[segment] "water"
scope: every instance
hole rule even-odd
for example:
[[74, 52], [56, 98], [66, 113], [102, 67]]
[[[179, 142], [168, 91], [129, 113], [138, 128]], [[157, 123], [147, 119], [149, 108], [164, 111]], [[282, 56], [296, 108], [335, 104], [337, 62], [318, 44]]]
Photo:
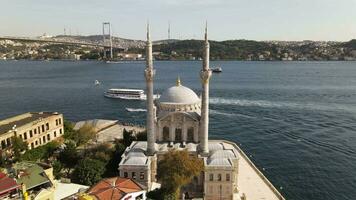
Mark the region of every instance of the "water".
[[[286, 198], [300, 200], [311, 199], [319, 200], [356, 199], [356, 63], [352, 62], [237, 62], [223, 61], [211, 63], [223, 66], [223, 73], [213, 75], [211, 82], [210, 138], [222, 138], [235, 141], [242, 147], [260, 169], [265, 169], [264, 173]], [[127, 112], [125, 108], [140, 111], [145, 108], [145, 102], [115, 100], [103, 97], [103, 91], [113, 87], [144, 88], [143, 63], [129, 64], [107, 64], [96, 62], [77, 62], [1, 61], [0, 66], [0, 118], [30, 111], [56, 111], [64, 113], [66, 119], [75, 121], [94, 118], [117, 119], [123, 121], [144, 124], [145, 112]], [[155, 89], [159, 94], [166, 88], [175, 84], [176, 76], [180, 76], [183, 85], [187, 86], [199, 93], [200, 89], [199, 71], [201, 62], [175, 61], [177, 62], [155, 62], [157, 73], [155, 84]], [[96, 78], [102, 85], [94, 86]]]

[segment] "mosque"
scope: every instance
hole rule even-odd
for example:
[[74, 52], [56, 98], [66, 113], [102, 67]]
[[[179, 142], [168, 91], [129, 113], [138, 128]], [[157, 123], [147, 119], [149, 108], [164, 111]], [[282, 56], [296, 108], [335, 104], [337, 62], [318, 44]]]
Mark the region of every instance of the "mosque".
[[192, 90], [184, 86], [178, 77], [175, 85], [167, 89], [161, 96], [159, 100], [154, 101], [153, 94], [153, 87], [155, 72], [152, 60], [152, 44], [148, 26], [147, 30], [146, 57], [146, 68], [144, 72], [146, 81], [147, 105], [147, 117], [146, 121], [147, 135], [147, 141], [135, 141], [124, 151], [119, 167], [119, 173], [120, 177], [131, 178], [145, 186], [148, 190], [152, 190], [156, 183], [157, 163], [168, 150], [172, 149], [181, 150], [186, 149], [192, 155], [202, 159], [204, 163], [204, 171], [198, 176], [193, 178], [193, 180], [188, 186], [183, 188], [183, 192], [190, 195], [188, 197], [202, 198], [209, 200], [213, 200], [218, 199], [222, 200], [257, 199], [284, 199], [283, 197], [234, 142], [222, 140], [208, 140], [209, 116], [209, 80], [212, 74], [209, 65], [209, 46], [207, 28], [205, 28], [204, 53], [202, 68], [200, 72], [200, 76], [202, 87], [201, 98]]

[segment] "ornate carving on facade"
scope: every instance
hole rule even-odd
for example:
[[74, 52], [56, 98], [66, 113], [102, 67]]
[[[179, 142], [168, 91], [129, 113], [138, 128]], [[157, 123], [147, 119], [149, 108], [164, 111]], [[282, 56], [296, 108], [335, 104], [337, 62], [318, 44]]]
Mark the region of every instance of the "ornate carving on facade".
[[155, 74], [155, 69], [150, 68], [146, 68], [145, 71], [145, 75], [146, 81], [153, 81]]
[[207, 70], [201, 70], [200, 72], [200, 76], [202, 84], [210, 83], [209, 82], [209, 81], [212, 75], [212, 71], [209, 69]]

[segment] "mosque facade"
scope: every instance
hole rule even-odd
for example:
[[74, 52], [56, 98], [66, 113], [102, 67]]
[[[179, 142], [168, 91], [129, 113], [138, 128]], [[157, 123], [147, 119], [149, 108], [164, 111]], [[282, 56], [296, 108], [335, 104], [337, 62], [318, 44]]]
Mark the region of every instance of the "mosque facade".
[[[135, 141], [124, 151], [119, 167], [119, 173], [120, 177], [131, 178], [142, 184], [149, 190], [155, 187], [156, 182], [157, 164], [164, 154], [171, 149], [182, 150], [186, 149], [190, 154], [202, 159], [204, 163], [204, 171], [198, 176], [193, 178], [193, 181], [181, 190], [191, 197], [203, 198], [209, 200], [219, 199], [223, 200], [240, 199], [248, 196], [249, 191], [241, 191], [242, 180], [239, 180], [240, 166], [239, 162], [242, 152], [235, 143], [222, 140], [208, 141], [209, 123], [209, 81], [212, 74], [209, 65], [209, 46], [207, 28], [205, 29], [204, 52], [204, 56], [202, 66], [200, 73], [200, 80], [202, 85], [201, 98], [192, 90], [184, 86], [178, 77], [175, 84], [164, 92], [158, 100], [154, 101], [153, 96], [153, 87], [155, 72], [152, 60], [152, 44], [150, 38], [150, 33], [148, 27], [147, 34], [146, 52], [147, 51], [145, 75], [146, 80], [147, 104], [147, 117], [146, 121], [147, 135], [147, 141]], [[273, 186], [266, 184], [271, 190], [275, 190]], [[278, 191], [273, 191], [277, 196]]]

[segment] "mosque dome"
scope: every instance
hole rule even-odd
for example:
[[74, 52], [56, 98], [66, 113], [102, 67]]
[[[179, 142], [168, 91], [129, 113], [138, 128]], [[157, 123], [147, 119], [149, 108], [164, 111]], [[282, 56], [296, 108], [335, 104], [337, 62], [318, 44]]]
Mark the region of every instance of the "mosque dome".
[[180, 80], [178, 77], [176, 85], [169, 88], [165, 91], [164, 91], [160, 97], [159, 101], [159, 105], [164, 108], [166, 108], [169, 110], [173, 110], [171, 109], [184, 111], [195, 110], [200, 109], [200, 99], [194, 91], [189, 88], [184, 86], [180, 84]]

